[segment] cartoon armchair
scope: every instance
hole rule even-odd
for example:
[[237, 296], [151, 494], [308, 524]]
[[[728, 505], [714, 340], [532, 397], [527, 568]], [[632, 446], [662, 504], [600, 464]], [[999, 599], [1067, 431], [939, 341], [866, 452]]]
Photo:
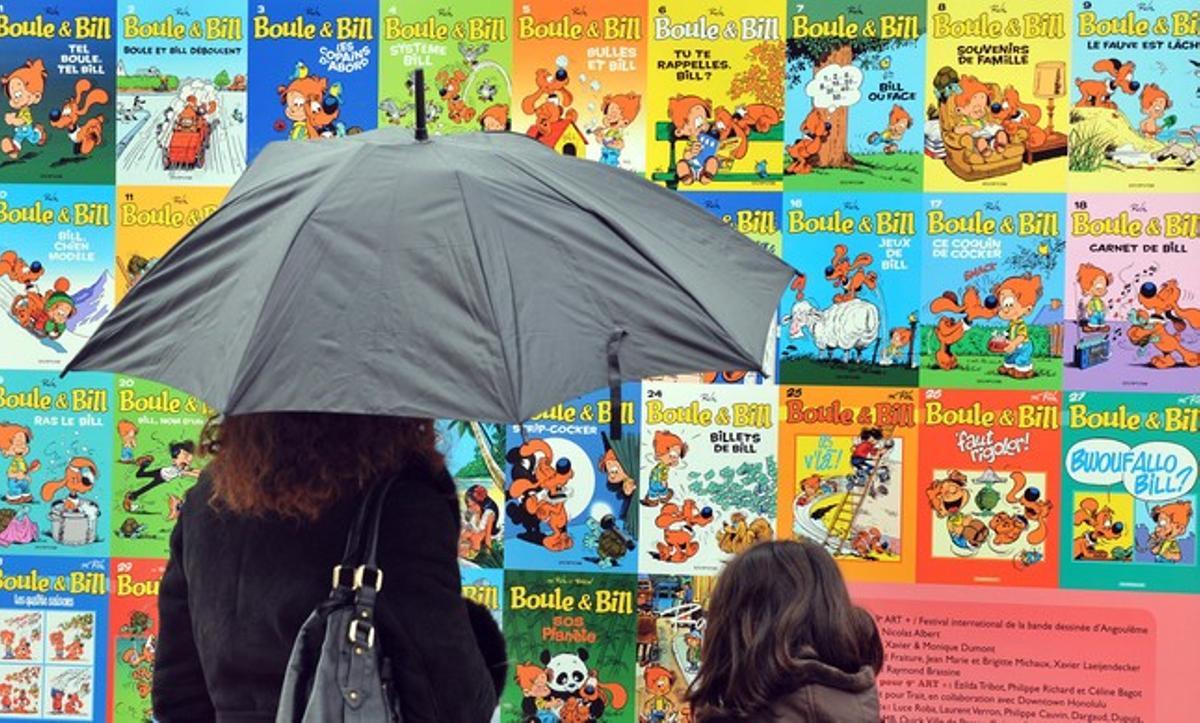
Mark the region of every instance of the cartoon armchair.
[[[967, 181], [976, 181], [1012, 173], [1021, 169], [1028, 132], [1021, 128], [1010, 134], [1009, 141], [1003, 149], [983, 155], [975, 147], [974, 140], [970, 134], [957, 132], [955, 128], [960, 125], [961, 117], [955, 106], [955, 96], [961, 89], [959, 76], [952, 68], [943, 67], [935, 77], [933, 85], [938, 99], [937, 113], [945, 151], [944, 162], [955, 175]], [[1002, 88], [996, 83], [983, 83], [987, 90], [990, 104], [998, 104], [1002, 96]], [[1000, 124], [990, 110], [982, 121], [987, 124]]]

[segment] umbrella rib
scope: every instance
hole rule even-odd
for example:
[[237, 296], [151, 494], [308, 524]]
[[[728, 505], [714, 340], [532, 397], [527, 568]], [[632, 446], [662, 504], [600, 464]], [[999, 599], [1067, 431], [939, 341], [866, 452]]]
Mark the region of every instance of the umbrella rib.
[[[734, 350], [746, 360], [753, 361], [756, 371], [762, 372], [761, 352], [757, 354], [749, 352], [729, 334], [727, 329], [715, 317], [709, 307], [671, 273], [670, 269], [660, 264], [643, 252], [639, 244], [635, 243], [631, 235], [603, 215], [580, 204], [540, 177], [504, 155], [497, 153], [497, 157], [502, 159], [511, 166], [529, 177], [565, 202], [590, 215], [622, 239], [643, 258], [675, 283], [676, 287], [680, 290], [708, 316], [732, 343]], [[607, 305], [603, 305], [609, 318], [609, 322], [615, 329], [616, 323]]]
[[[456, 185], [458, 189], [468, 230], [477, 259], [484, 288], [484, 292], [493, 327], [498, 336], [501, 332], [498, 321], [498, 313], [494, 306], [489, 279], [484, 270], [481, 251], [470, 209], [462, 183], [460, 171], [455, 170], [454, 175]], [[509, 358], [508, 347], [501, 338], [498, 345], [506, 376], [509, 382], [506, 389], [508, 397], [509, 411], [513, 419], [519, 419], [521, 414], [515, 390], [519, 385], [520, 380], [514, 378], [513, 366]], [[521, 352], [518, 344], [512, 344], [514, 352], [519, 356]], [[513, 313], [513, 324], [519, 324], [519, 314]], [[517, 359], [517, 374], [520, 374], [521, 364]]]
[[[287, 258], [299, 237], [312, 216], [320, 208], [319, 203], [314, 203], [298, 225], [281, 257], [268, 285], [260, 311], [266, 308]], [[227, 408], [232, 409], [244, 394], [247, 384], [244, 374], [252, 344], [247, 343], [233, 378], [239, 380], [236, 387], [230, 390]], [[330, 179], [329, 186], [334, 187], [357, 168], [355, 161], [370, 147], [365, 144], [350, 155], [343, 169]], [[259, 337], [261, 329], [268, 315], [260, 312], [248, 339], [252, 340]]]

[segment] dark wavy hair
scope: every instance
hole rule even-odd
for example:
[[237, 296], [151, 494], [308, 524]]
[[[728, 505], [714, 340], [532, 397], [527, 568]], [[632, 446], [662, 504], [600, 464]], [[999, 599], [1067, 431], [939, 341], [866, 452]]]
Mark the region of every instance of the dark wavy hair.
[[325, 508], [349, 494], [355, 494], [402, 469], [416, 467], [431, 469], [441, 464], [432, 420], [334, 413], [274, 412], [230, 416], [209, 421], [201, 435], [200, 454], [212, 457], [205, 471], [212, 481], [213, 491], [210, 503], [217, 508], [252, 516], [274, 515], [299, 520], [315, 520]]
[[731, 560], [717, 578], [709, 605], [700, 670], [687, 695], [699, 721], [747, 719], [763, 712], [774, 702], [813, 680], [806, 679], [805, 664], [814, 658], [853, 675], [867, 665], [877, 673], [883, 666], [883, 646], [873, 619], [867, 611], [851, 603], [842, 575], [828, 551], [809, 541], [762, 542]]

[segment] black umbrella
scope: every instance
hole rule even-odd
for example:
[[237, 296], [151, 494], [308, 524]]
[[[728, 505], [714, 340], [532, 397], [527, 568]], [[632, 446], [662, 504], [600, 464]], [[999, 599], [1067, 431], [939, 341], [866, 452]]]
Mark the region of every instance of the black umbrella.
[[320, 411], [519, 422], [556, 403], [608, 384], [618, 398], [621, 379], [728, 369], [760, 371], [779, 298], [794, 274], [790, 267], [688, 200], [618, 168], [559, 155], [530, 137], [508, 133], [477, 133], [428, 139], [420, 124], [416, 133], [396, 128], [310, 142], [284, 141], [268, 144], [213, 214], [178, 243], [125, 297], [66, 369], [103, 370], [153, 379], [189, 391], [226, 414], [278, 411]]

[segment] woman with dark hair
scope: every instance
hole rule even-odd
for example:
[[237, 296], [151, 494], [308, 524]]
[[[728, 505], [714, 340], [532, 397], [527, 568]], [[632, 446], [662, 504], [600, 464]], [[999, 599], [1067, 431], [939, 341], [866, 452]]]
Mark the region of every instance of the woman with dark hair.
[[500, 533], [499, 508], [484, 486], [476, 484], [469, 487], [464, 494], [464, 520], [465, 526], [461, 531], [459, 555], [464, 558], [472, 559], [481, 552], [490, 552], [494, 538]]
[[405, 721], [486, 721], [491, 717], [506, 676], [504, 641], [487, 610], [462, 600], [457, 558], [460, 517], [453, 483], [435, 449], [435, 432], [429, 420], [323, 413], [265, 413], [229, 417], [205, 428], [200, 451], [212, 460], [196, 485], [189, 491], [170, 541], [170, 559], [160, 586], [158, 643], [153, 682], [154, 715], [160, 723], [211, 721], [274, 721], [293, 640], [311, 610], [329, 595], [331, 578], [360, 502], [372, 486], [392, 479], [379, 541], [379, 565], [387, 585], [380, 588], [376, 627], [396, 667], [395, 676]]
[[731, 560], [719, 575], [710, 600], [698, 675], [687, 695], [697, 723], [878, 723], [880, 719], [875, 678], [883, 663], [883, 647], [871, 614], [851, 603], [842, 576], [830, 554], [814, 542], [762, 542]]

